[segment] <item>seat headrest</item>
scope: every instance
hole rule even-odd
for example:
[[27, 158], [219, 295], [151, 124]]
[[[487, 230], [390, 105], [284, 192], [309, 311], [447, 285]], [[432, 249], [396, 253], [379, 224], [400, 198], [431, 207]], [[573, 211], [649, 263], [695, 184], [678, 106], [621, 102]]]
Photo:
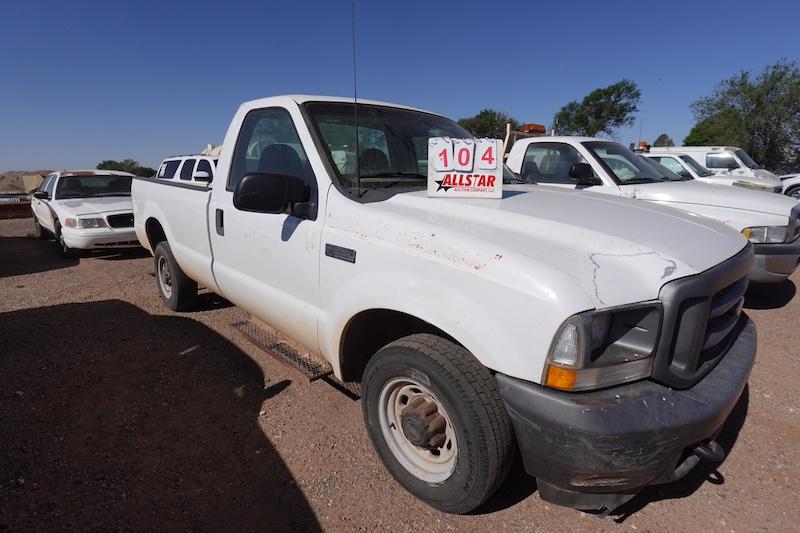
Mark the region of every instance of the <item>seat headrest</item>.
[[271, 144], [264, 148], [260, 156], [258, 171], [278, 174], [287, 176], [304, 177], [304, 167], [296, 151], [290, 146], [286, 144]]

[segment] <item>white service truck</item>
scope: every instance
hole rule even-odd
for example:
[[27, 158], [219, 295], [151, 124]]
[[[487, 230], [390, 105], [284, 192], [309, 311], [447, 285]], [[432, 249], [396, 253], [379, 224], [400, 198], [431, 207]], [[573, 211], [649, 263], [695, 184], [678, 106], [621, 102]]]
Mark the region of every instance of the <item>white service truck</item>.
[[637, 199], [672, 207], [724, 223], [744, 235], [753, 243], [755, 258], [749, 280], [757, 282], [781, 282], [793, 273], [800, 259], [800, 206], [794, 199], [778, 194], [770, 194], [745, 188], [711, 185], [673, 174], [674, 180], [664, 175], [623, 145], [606, 139], [570, 136], [524, 138], [513, 145], [507, 159], [508, 168], [525, 182], [550, 185]]
[[363, 416], [376, 453], [400, 484], [423, 501], [446, 512], [465, 513], [482, 504], [504, 481], [518, 448], [543, 500], [581, 509], [610, 511], [649, 485], [677, 480], [702, 459], [720, 461], [725, 453], [714, 440], [745, 386], [756, 352], [756, 328], [741, 310], [752, 262], [752, 245], [737, 232], [721, 224], [649, 203], [547, 187], [506, 186], [501, 199], [431, 198], [427, 196], [428, 140], [433, 137], [470, 137], [458, 124], [435, 114], [385, 103], [315, 96], [281, 96], [247, 102], [239, 108], [230, 124], [212, 183], [207, 190], [172, 180], [134, 180], [133, 193], [136, 232], [143, 245], [153, 252], [158, 290], [167, 306], [178, 311], [191, 306], [199, 284], [219, 294], [326, 360], [341, 381], [360, 383]]

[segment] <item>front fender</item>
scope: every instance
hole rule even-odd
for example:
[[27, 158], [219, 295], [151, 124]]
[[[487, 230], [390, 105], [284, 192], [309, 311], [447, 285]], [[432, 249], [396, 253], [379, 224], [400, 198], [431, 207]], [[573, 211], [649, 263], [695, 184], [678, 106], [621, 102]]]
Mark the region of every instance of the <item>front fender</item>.
[[320, 316], [318, 333], [322, 353], [340, 376], [340, 349], [344, 332], [350, 320], [361, 312], [373, 309], [385, 309], [401, 312], [423, 320], [450, 335], [468, 350], [485, 366], [495, 371], [533, 382], [540, 382], [546, 355], [554, 334], [564, 319], [587, 305], [586, 301], [565, 299], [563, 293], [556, 298], [557, 291], [551, 291], [552, 297], [538, 299], [530, 294], [502, 284], [491, 283], [468, 272], [450, 271], [448, 283], [438, 277], [426, 278], [413, 269], [375, 271], [338, 279], [341, 283], [334, 285], [322, 284], [333, 289], [323, 293], [324, 303]]

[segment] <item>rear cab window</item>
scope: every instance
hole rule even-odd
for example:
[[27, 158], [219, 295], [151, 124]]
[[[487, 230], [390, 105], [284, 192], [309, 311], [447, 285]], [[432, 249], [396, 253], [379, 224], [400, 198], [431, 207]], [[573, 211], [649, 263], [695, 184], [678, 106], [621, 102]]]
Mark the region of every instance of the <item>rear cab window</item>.
[[157, 179], [171, 179], [174, 177], [177, 170], [180, 164], [181, 160], [166, 160], [160, 167], [157, 175]]

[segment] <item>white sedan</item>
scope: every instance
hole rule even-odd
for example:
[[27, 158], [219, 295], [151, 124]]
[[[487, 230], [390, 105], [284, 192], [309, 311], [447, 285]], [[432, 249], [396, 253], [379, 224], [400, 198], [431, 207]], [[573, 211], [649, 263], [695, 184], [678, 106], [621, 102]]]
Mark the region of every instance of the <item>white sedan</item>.
[[132, 174], [116, 171], [87, 170], [83, 171], [62, 171], [49, 174], [34, 194], [31, 204], [37, 233], [40, 238], [47, 239], [52, 235], [55, 239], [59, 253], [66, 257], [74, 255], [76, 250], [133, 247], [140, 245], [135, 235], [131, 197]]

